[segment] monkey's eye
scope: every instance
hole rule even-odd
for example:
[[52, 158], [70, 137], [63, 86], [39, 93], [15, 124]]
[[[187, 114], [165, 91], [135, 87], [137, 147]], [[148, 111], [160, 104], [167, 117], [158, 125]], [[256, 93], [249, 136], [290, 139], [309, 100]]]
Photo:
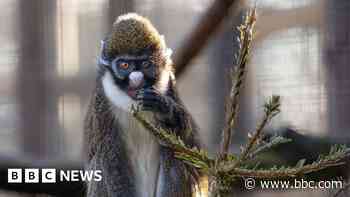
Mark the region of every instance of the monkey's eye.
[[142, 66], [143, 68], [147, 68], [151, 65], [148, 61], [144, 61], [143, 63], [142, 61]]
[[126, 62], [121, 62], [119, 65], [121, 69], [128, 69], [129, 68], [129, 64]]

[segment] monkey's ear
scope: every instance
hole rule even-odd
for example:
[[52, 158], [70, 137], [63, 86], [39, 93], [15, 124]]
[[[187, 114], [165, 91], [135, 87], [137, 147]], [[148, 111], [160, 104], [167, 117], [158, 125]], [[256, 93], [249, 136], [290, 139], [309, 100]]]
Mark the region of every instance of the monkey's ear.
[[105, 52], [106, 42], [105, 40], [101, 40], [100, 53], [98, 59], [98, 63], [97, 61], [98, 69], [97, 67], [98, 71], [100, 69], [104, 69], [106, 67], [111, 65], [111, 61], [106, 57]]
[[105, 65], [107, 66], [111, 64], [111, 63], [107, 57], [106, 56], [105, 52], [106, 42], [105, 40], [101, 40], [100, 53], [98, 60], [98, 63], [101, 65]]

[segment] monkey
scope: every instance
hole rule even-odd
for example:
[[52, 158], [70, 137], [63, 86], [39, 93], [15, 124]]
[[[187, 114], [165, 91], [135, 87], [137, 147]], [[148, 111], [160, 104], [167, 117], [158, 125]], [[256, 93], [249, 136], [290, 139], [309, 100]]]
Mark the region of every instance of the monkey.
[[174, 66], [170, 56], [172, 50], [166, 47], [164, 38], [148, 19], [135, 13], [128, 13], [118, 17], [113, 24], [111, 32], [101, 42], [101, 49], [98, 64], [96, 83], [84, 122], [84, 130], [87, 154], [86, 169], [91, 170], [101, 170], [103, 178], [101, 181], [91, 181], [86, 184], [86, 197], [191, 197], [194, 193], [198, 183], [199, 173], [196, 169], [175, 158], [174, 152], [168, 147], [161, 143], [133, 117], [130, 109], [133, 105], [137, 105], [147, 114], [147, 118], [155, 125], [175, 134], [182, 139], [188, 147], [200, 147], [197, 125], [179, 97], [174, 74]]

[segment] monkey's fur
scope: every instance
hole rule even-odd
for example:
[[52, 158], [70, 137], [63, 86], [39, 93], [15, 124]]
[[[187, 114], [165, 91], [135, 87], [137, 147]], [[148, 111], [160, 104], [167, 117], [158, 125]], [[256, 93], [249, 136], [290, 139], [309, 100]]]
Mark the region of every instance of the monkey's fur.
[[[138, 104], [149, 114], [148, 116], [156, 126], [162, 127], [177, 134], [189, 147], [198, 146], [197, 127], [178, 96], [172, 71], [173, 67], [171, 60], [165, 53], [166, 46], [164, 40], [148, 20], [135, 14], [129, 14], [119, 17], [113, 25], [112, 33], [106, 39], [105, 45], [101, 51], [103, 58], [112, 60], [117, 57], [146, 55], [153, 66], [150, 73], [155, 79], [148, 79], [145, 73], [145, 84], [152, 84], [148, 86], [145, 85], [137, 91], [137, 96], [131, 98], [122, 84], [127, 83], [115, 76], [110, 65], [99, 65], [96, 85], [85, 120], [85, 132], [88, 154], [86, 169], [93, 170], [102, 170], [103, 179], [99, 182], [87, 182], [87, 197], [94, 197], [176, 197], [191, 197], [198, 177], [196, 170], [176, 159], [172, 151], [168, 148], [158, 144], [157, 139], [146, 130], [134, 119], [129, 110], [132, 104]], [[131, 81], [130, 74], [128, 80], [130, 85]]]

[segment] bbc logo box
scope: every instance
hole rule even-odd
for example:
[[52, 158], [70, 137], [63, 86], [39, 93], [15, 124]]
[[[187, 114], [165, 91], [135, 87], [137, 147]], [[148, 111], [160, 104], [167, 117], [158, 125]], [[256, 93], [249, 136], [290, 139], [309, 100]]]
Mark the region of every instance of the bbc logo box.
[[22, 169], [8, 169], [8, 183], [22, 183]]
[[54, 169], [40, 169], [42, 170], [31, 168], [33, 169], [22, 169], [16, 168], [14, 169], [8, 169], [8, 183], [40, 183], [38, 182], [45, 183], [55, 183], [56, 181], [56, 170]]

